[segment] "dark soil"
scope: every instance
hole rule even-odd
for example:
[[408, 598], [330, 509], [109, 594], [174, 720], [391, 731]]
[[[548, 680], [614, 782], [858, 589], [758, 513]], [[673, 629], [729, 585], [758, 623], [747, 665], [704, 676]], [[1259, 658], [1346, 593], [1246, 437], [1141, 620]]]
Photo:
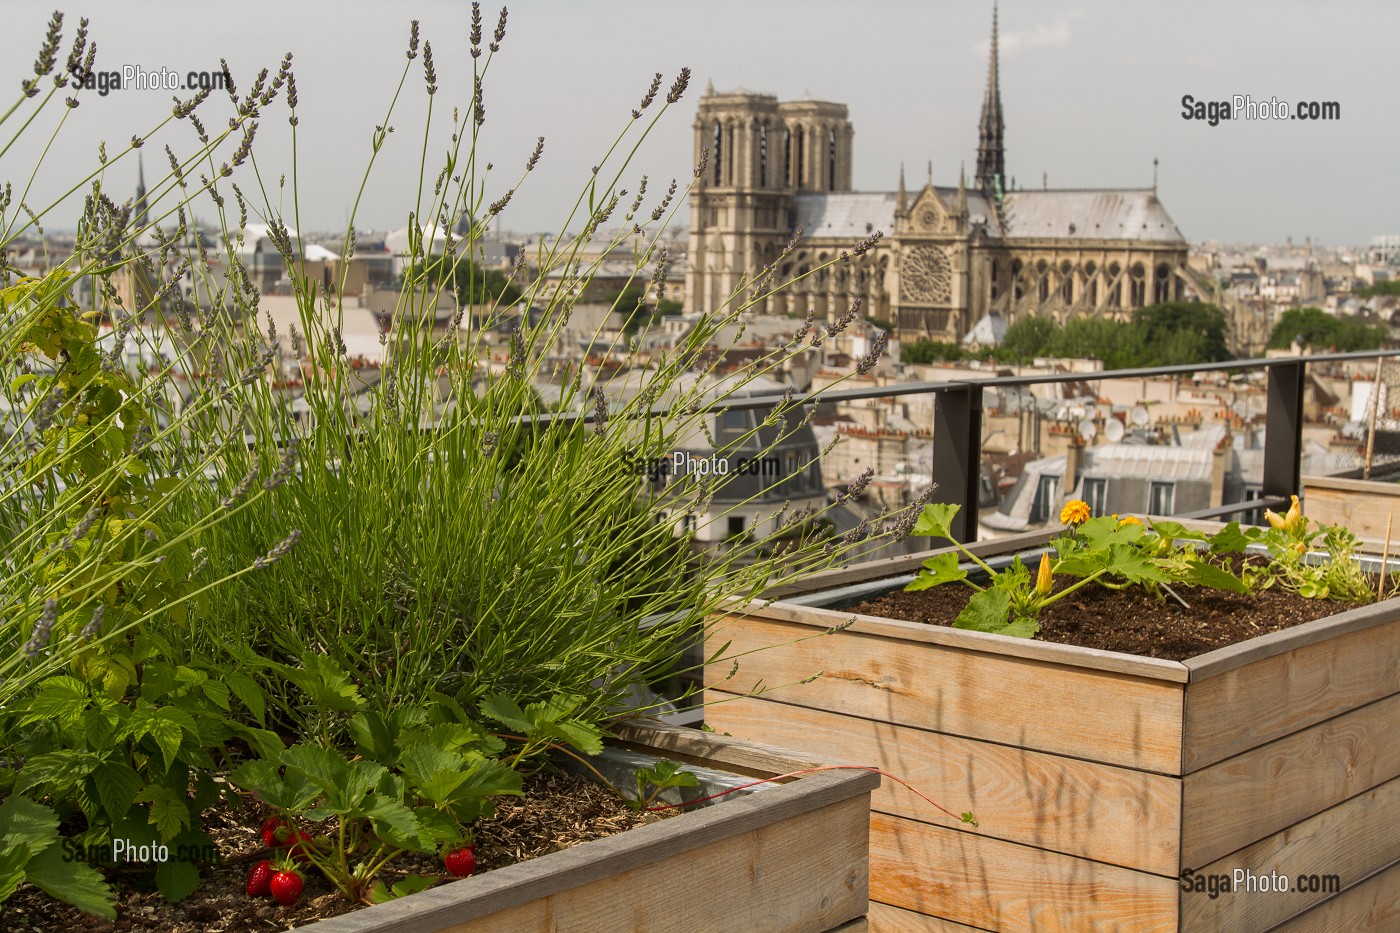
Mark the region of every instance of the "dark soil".
[[[250, 807], [223, 806], [205, 812], [205, 826], [215, 840], [221, 861], [200, 871], [204, 882], [188, 899], [169, 905], [156, 891], [139, 891], [111, 876], [118, 898], [116, 922], [86, 915], [26, 884], [0, 907], [0, 929], [8, 933], [107, 933], [121, 930], [136, 933], [266, 933], [284, 930], [357, 909], [314, 869], [307, 872], [303, 899], [287, 908], [268, 898], [255, 898], [245, 895], [247, 873], [255, 862], [271, 855], [257, 834], [264, 814]], [[572, 774], [535, 776], [526, 781], [524, 798], [497, 797], [497, 814], [476, 824], [476, 854], [479, 872], [492, 870], [658, 820], [659, 814], [635, 814], [608, 789]], [[438, 874], [444, 870], [438, 857], [405, 855], [390, 864], [397, 870], [380, 874], [387, 884], [409, 873]], [[444, 882], [458, 880], [445, 875]]]
[[[1325, 600], [1312, 600], [1275, 588], [1242, 594], [1201, 587], [1173, 587], [1190, 608], [1185, 608], [1166, 594], [1162, 602], [1140, 589], [1114, 590], [1090, 584], [1046, 608], [1040, 618], [1039, 640], [1177, 661], [1354, 608], [1359, 604]], [[931, 624], [951, 626], [975, 591], [962, 583], [949, 583], [918, 592], [897, 591], [842, 608], [862, 614]], [[1073, 580], [1057, 581], [1056, 592], [1072, 584]]]

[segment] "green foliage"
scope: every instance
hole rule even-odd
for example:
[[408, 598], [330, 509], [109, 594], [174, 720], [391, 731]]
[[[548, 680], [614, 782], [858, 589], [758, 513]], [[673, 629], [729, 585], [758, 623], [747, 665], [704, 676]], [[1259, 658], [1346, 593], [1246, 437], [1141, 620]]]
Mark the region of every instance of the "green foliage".
[[932, 341], [927, 338], [921, 338], [914, 342], [901, 345], [901, 362], [916, 364], [927, 364], [937, 361], [953, 362], [969, 359], [979, 358], [979, 354], [966, 351], [958, 343]]
[[1106, 368], [1130, 368], [1231, 360], [1226, 343], [1227, 323], [1223, 312], [1213, 305], [1187, 302], [1174, 302], [1145, 307], [1134, 311], [1132, 319], [1126, 322], [1094, 317], [1073, 317], [1062, 326], [1047, 317], [1024, 315], [1013, 322], [995, 353], [997, 360], [1028, 361], [1036, 357], [1072, 357], [1101, 359]]
[[447, 282], [451, 283], [454, 295], [459, 305], [508, 307], [516, 305], [523, 296], [521, 288], [506, 275], [495, 269], [484, 269], [472, 260], [461, 257], [436, 256], [409, 267], [405, 279], [411, 283], [422, 283], [431, 287]]
[[[1204, 540], [1206, 536], [1170, 522], [1159, 522], [1150, 529], [1135, 521], [1120, 521], [1115, 515], [1092, 518], [1071, 527], [1050, 542], [1054, 555], [1044, 553], [1034, 578], [1017, 555], [1008, 568], [997, 571], [967, 549], [951, 535], [951, 522], [960, 507], [944, 503], [926, 504], [913, 533], [948, 539], [956, 549], [929, 558], [905, 590], [914, 591], [953, 582], [962, 582], [976, 591], [954, 623], [955, 627], [1019, 637], [1033, 637], [1039, 630], [1038, 616], [1045, 608], [1092, 582], [1114, 589], [1141, 587], [1162, 600], [1171, 583], [1209, 586], [1243, 592], [1246, 583], [1219, 565], [1211, 563], [1185, 541]], [[957, 551], [981, 568], [988, 578], [986, 585], [976, 583], [960, 565]], [[1053, 589], [1053, 578], [1058, 574], [1079, 578], [1057, 593]]]
[[1171, 302], [1141, 308], [1133, 312], [1133, 325], [1142, 333], [1143, 355], [1138, 365], [1170, 365], [1231, 360], [1226, 339], [1228, 325], [1224, 312], [1214, 305], [1194, 302]]
[[1287, 349], [1296, 342], [1314, 350], [1355, 351], [1379, 348], [1391, 342], [1389, 327], [1380, 323], [1369, 325], [1353, 318], [1337, 317], [1315, 307], [1287, 309], [1282, 315], [1270, 335], [1268, 347], [1274, 349]]
[[621, 290], [603, 298], [602, 301], [612, 306], [613, 310], [624, 315], [623, 332], [631, 336], [655, 326], [661, 317], [677, 315], [683, 311], [683, 303], [669, 298], [660, 298], [653, 304], [647, 303], [648, 287], [644, 283], [634, 280]]
[[[206, 664], [178, 665], [161, 659], [172, 652], [149, 636], [141, 636], [130, 653], [85, 652], [74, 666], [90, 679], [58, 674], [44, 680], [13, 725], [22, 736], [14, 746], [26, 759], [13, 776], [13, 792], [47, 799], [68, 819], [80, 817], [84, 828], [72, 839], [85, 851], [112, 851], [112, 840], [120, 838], [137, 845], [161, 843], [176, 851], [212, 847], [212, 841], [200, 826], [200, 812], [219, 798], [219, 787], [209, 776], [226, 762], [225, 750], [233, 741], [271, 752], [282, 747], [275, 734], [240, 722], [251, 712], [236, 696], [230, 684], [237, 684], [239, 695], [256, 696], [256, 686], [238, 671]], [[177, 900], [191, 892], [198, 879], [196, 866], [184, 863], [155, 871], [155, 883], [169, 900]]]
[[[355, 741], [352, 755], [321, 744], [300, 743], [273, 755], [244, 763], [228, 776], [231, 784], [251, 792], [283, 817], [325, 825], [329, 831], [293, 846], [348, 899], [379, 901], [420, 889], [420, 880], [388, 890], [375, 877], [403, 852], [427, 853], [471, 841], [471, 823], [494, 812], [491, 797], [521, 794], [521, 772], [498, 758], [505, 744], [461, 716], [450, 704], [429, 702], [400, 708], [389, 715], [375, 711], [359, 711], [348, 722]], [[565, 727], [561, 705], [548, 711], [511, 709], [521, 715], [537, 737], [540, 729]]]
[[635, 812], [640, 812], [653, 805], [665, 790], [673, 788], [699, 786], [699, 778], [692, 772], [683, 770], [678, 762], [668, 760], [661, 760], [645, 768], [639, 768], [635, 773], [635, 795], [626, 801]]
[[1361, 298], [1368, 298], [1386, 295], [1400, 295], [1400, 280], [1392, 279], [1379, 281], [1356, 290], [1354, 294]]
[[[1212, 549], [1222, 550], [1242, 544], [1259, 543], [1268, 550], [1268, 564], [1250, 569], [1247, 577], [1252, 584], [1266, 588], [1277, 586], [1307, 598], [1363, 603], [1373, 602], [1378, 594], [1359, 561], [1360, 541], [1350, 530], [1342, 526], [1315, 526], [1303, 513], [1297, 496], [1293, 496], [1289, 511], [1283, 517], [1269, 509], [1265, 513], [1269, 527], [1241, 529], [1237, 523], [1231, 523], [1212, 543]], [[1325, 560], [1316, 560], [1310, 556], [1316, 550], [1325, 554]]]
[[997, 358], [1012, 361], [1029, 361], [1036, 357], [1048, 355], [1052, 340], [1059, 327], [1051, 318], [1034, 315], [1022, 315], [1014, 320], [1009, 326], [1001, 342], [996, 349]]
[[0, 902], [4, 901], [24, 882], [32, 883], [51, 896], [74, 906], [87, 913], [111, 919], [116, 917], [111, 891], [96, 870], [83, 862], [67, 858], [60, 842], [59, 819], [52, 810], [19, 796], [12, 796], [0, 803]]

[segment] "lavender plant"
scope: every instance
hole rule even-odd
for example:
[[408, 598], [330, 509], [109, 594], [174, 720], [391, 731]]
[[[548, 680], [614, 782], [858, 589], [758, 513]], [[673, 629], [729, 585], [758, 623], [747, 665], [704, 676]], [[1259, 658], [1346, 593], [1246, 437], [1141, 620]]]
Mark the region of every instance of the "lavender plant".
[[[596, 329], [580, 356], [612, 360], [614, 375], [599, 375], [559, 356], [575, 306], [609, 249], [634, 244], [633, 278], [654, 294], [665, 281], [667, 262], [661, 234], [703, 166], [651, 201], [622, 187], [639, 144], [688, 89], [690, 70], [682, 69], [666, 91], [655, 77], [562, 222], [582, 233], [545, 242], [507, 277], [522, 301], [460, 306], [450, 325], [435, 316], [443, 293], [480, 294], [473, 282], [480, 243], [549, 148], [542, 139], [523, 146], [514, 176], [478, 158], [492, 63], [504, 39], [505, 12], [493, 41], [473, 45], [473, 89], [443, 126], [442, 96], [431, 61], [412, 38], [395, 96], [369, 137], [369, 167], [354, 202], [368, 189], [377, 155], [407, 134], [390, 134], [400, 93], [421, 66], [428, 113], [416, 196], [405, 212], [409, 235], [405, 280], [385, 333], [379, 381], [352, 400], [353, 370], [344, 348], [344, 278], [325, 288], [300, 263], [296, 97], [288, 93], [294, 146], [285, 189], [259, 185], [235, 192], [239, 213], [256, 212], [271, 229], [301, 318], [294, 365], [305, 384], [300, 420], [264, 382], [228, 386], [248, 419], [236, 427], [251, 440], [240, 452], [224, 422], [204, 426], [226, 449], [205, 501], [188, 500], [197, 513], [296, 442], [300, 477], [280, 498], [252, 503], [208, 538], [209, 559], [225, 571], [255, 558], [270, 534], [289, 525], [302, 532], [295, 549], [263, 574], [235, 581], [232, 597], [211, 608], [208, 625], [184, 634], [210, 650], [240, 644], [282, 663], [324, 655], [351, 675], [371, 705], [386, 711], [441, 695], [477, 717], [487, 696], [505, 696], [523, 705], [577, 695], [579, 719], [596, 723], [649, 707], [639, 688], [673, 673], [716, 608], [843, 556], [860, 540], [909, 530], [892, 514], [831, 542], [820, 523], [824, 510], [770, 509], [790, 514], [790, 521], [703, 561], [679, 528], [687, 515], [724, 524], [729, 512], [709, 508], [734, 479], [721, 476], [653, 491], [632, 466], [662, 460], [691, 439], [709, 436], [718, 455], [764, 456], [809, 425], [809, 400], [775, 397], [748, 428], [720, 436], [712, 406], [747, 394], [803, 348], [833, 335], [857, 316], [858, 306], [830, 328], [804, 328], [793, 339], [728, 372], [722, 360], [742, 335], [750, 307], [773, 292], [781, 259], [700, 320], [676, 346], [650, 353], [645, 329], [635, 341]], [[259, 306], [230, 251], [233, 308], [219, 346], [223, 372], [240, 372], [266, 347]], [[321, 721], [298, 691], [286, 689], [281, 711], [292, 729]], [[238, 240], [231, 199], [222, 205], [228, 243]], [[427, 159], [440, 139], [448, 154], [434, 172]], [[345, 234], [346, 256], [354, 250], [353, 212]], [[779, 487], [777, 477], [739, 506]], [[858, 367], [867, 372], [882, 346]]]

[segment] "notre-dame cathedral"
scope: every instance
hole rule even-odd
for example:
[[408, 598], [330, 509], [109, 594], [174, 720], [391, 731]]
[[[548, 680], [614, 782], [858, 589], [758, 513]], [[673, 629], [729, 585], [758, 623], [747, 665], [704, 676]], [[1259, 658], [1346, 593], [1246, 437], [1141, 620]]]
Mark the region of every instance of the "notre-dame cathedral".
[[866, 316], [891, 321], [898, 339], [958, 340], [990, 311], [1008, 322], [1025, 315], [1124, 317], [1134, 309], [1195, 294], [1187, 268], [1188, 244], [1152, 189], [1007, 189], [995, 9], [987, 81], [981, 113], [975, 178], [950, 187], [932, 184], [932, 167], [921, 190], [906, 189], [903, 168], [894, 192], [852, 192], [852, 126], [846, 105], [813, 100], [779, 101], [771, 94], [706, 90], [694, 124], [696, 161], [708, 149], [704, 173], [692, 191], [686, 305], [689, 310], [713, 310], [726, 302], [740, 284], [776, 260], [800, 228], [804, 238], [778, 269], [781, 282], [807, 272], [880, 230], [885, 235], [862, 260], [823, 268], [757, 305], [757, 310], [779, 313], [815, 310], [819, 318], [839, 315], [859, 296]]

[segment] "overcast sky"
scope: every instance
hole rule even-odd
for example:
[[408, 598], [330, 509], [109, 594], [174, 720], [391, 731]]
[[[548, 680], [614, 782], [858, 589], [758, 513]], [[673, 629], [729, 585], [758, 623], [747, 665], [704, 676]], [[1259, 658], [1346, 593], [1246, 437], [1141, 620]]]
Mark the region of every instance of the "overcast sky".
[[[1400, 4], [1381, 0], [1251, 0], [1247, 2], [1071, 0], [1065, 4], [1008, 0], [1000, 8], [1007, 170], [1022, 187], [1096, 187], [1148, 187], [1158, 156], [1160, 197], [1188, 239], [1362, 244], [1378, 233], [1400, 233], [1400, 55]], [[507, 37], [487, 76], [481, 158], [494, 162], [488, 201], [512, 184], [539, 135], [547, 137], [544, 159], [502, 217], [505, 228], [548, 231], [562, 226], [574, 197], [658, 70], [668, 84], [683, 64], [695, 73], [689, 93], [664, 119], [628, 169], [626, 188], [644, 171], [657, 193], [672, 176], [689, 177], [695, 104], [707, 84], [847, 103], [856, 130], [854, 184], [860, 190], [893, 190], [903, 161], [912, 185], [922, 183], [931, 159], [936, 183], [955, 185], [960, 161], [973, 169], [991, 15], [990, 2], [786, 0], [519, 0], [511, 5]], [[303, 228], [342, 226], [355, 200], [374, 128], [382, 119], [405, 61], [409, 20], [416, 15], [433, 46], [439, 78], [428, 172], [430, 185], [448, 141], [451, 105], [470, 102], [469, 3], [422, 0], [415, 4], [188, 0], [167, 4], [139, 0], [70, 7], [65, 42], [84, 13], [99, 47], [97, 69], [213, 70], [227, 57], [241, 92], [264, 65], [274, 71], [283, 52], [293, 51], [299, 90], [298, 154]], [[106, 138], [110, 152], [169, 112], [170, 91], [124, 89], [102, 97], [87, 91], [43, 161], [27, 200], [45, 204], [95, 166], [97, 141]], [[415, 197], [426, 101], [420, 58], [412, 68], [357, 218], [358, 228], [402, 227]], [[1196, 122], [1181, 118], [1185, 93], [1206, 101], [1233, 98], [1338, 101], [1340, 121]], [[14, 89], [36, 54], [53, 1], [6, 0], [0, 20], [0, 87]], [[281, 100], [266, 111], [256, 151], [265, 184], [290, 168], [290, 137]], [[22, 189], [62, 107], [51, 108], [0, 161], [0, 179]], [[194, 134], [177, 124], [144, 148], [148, 183], [167, 169], [161, 143], [188, 153]], [[135, 181], [135, 160], [125, 159], [107, 170], [108, 192], [128, 198]], [[206, 116], [211, 127], [225, 121], [230, 106], [224, 96]], [[1, 149], [19, 121], [12, 117], [0, 130]], [[488, 39], [499, 8], [485, 7]], [[49, 226], [72, 226], [75, 207]]]

